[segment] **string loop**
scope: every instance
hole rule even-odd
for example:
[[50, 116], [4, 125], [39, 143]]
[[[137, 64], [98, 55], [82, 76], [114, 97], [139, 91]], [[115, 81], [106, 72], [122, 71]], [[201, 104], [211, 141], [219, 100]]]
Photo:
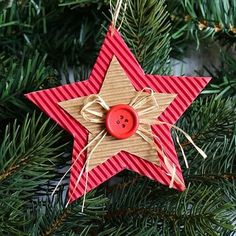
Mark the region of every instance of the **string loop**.
[[[110, 10], [109, 10], [111, 15], [112, 21], [113, 32], [111, 33], [113, 34], [115, 29], [117, 28], [118, 32], [119, 31], [123, 23], [125, 15], [127, 8], [127, 4], [128, 0], [117, 0], [116, 3], [115, 7], [113, 6], [112, 1], [113, 0], [110, 0]], [[122, 14], [121, 20], [119, 26], [117, 26], [118, 17], [119, 17], [121, 11], [121, 9], [123, 13]], [[123, 10], [122, 8], [123, 5]]]

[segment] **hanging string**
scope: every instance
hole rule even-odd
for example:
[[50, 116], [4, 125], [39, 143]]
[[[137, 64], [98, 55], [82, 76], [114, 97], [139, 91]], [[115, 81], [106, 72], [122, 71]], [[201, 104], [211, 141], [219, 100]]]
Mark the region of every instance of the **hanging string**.
[[[178, 183], [179, 184], [184, 185], [184, 183], [180, 180], [176, 174], [176, 168], [174, 163], [170, 162], [164, 151], [163, 145], [158, 136], [157, 136], [150, 131], [145, 129], [146, 128], [139, 127], [138, 131], [136, 133], [138, 134], [147, 142], [153, 147], [155, 147], [156, 151], [160, 154], [162, 155], [165, 166], [166, 167], [168, 171], [167, 175], [170, 176], [171, 176], [171, 180], [169, 184], [169, 188], [173, 188], [174, 181]], [[161, 146], [161, 150], [158, 146], [155, 142], [154, 143], [153, 137], [157, 138], [160, 142], [159, 143]]]
[[[91, 140], [80, 152], [76, 158], [73, 162], [70, 167], [64, 174], [58, 182], [53, 191], [51, 195], [52, 198], [53, 196], [57, 190], [63, 180], [70, 171], [74, 166], [77, 162], [83, 152], [88, 148], [89, 148], [101, 135], [102, 137], [98, 142], [99, 145], [104, 138], [107, 133], [105, 129], [104, 129], [92, 139]], [[79, 183], [83, 173], [84, 173], [84, 171], [90, 158], [87, 158], [85, 162], [77, 179], [75, 187], [76, 186], [78, 186], [78, 182]], [[70, 198], [69, 199], [66, 204], [66, 208], [67, 207], [71, 200], [73, 194], [76, 188], [74, 188]], [[94, 145], [96, 146], [90, 151], [93, 152], [94, 152], [94, 148], [96, 147], [96, 149], [98, 145]], [[84, 206], [84, 203], [83, 204]], [[83, 208], [82, 209], [83, 211]]]
[[[154, 137], [158, 138], [160, 140], [159, 138], [150, 131], [145, 129], [140, 126], [137, 132], [140, 136], [152, 146], [155, 146], [156, 149], [159, 154], [162, 154], [165, 165], [170, 173], [171, 179], [169, 186], [171, 188], [173, 187], [174, 181], [175, 181], [183, 185], [184, 185], [182, 181], [177, 177], [176, 172], [176, 166], [172, 163], [169, 160], [165, 154], [162, 146], [162, 150], [159, 149], [159, 148], [152, 139]], [[140, 91], [139, 91], [135, 97], [131, 100], [130, 105], [137, 109], [141, 107], [151, 100], [153, 101], [154, 105], [153, 105], [138, 112], [138, 113], [141, 119], [142, 117], [142, 116], [154, 111], [159, 108], [159, 105], [155, 97], [154, 91], [149, 88], [145, 88]], [[179, 139], [177, 134], [175, 131], [177, 139], [177, 142], [181, 148], [185, 163], [187, 168], [189, 167], [188, 164], [184, 151], [179, 141]], [[140, 124], [141, 123], [146, 124], [153, 124], [153, 119], [152, 122], [147, 122], [149, 121], [145, 119], [141, 120]], [[141, 97], [145, 91], [150, 91], [150, 95], [148, 93]], [[147, 133], [151, 138], [149, 138], [144, 134]], [[185, 133], [186, 134], [183, 130], [179, 128], [179, 130]]]
[[[206, 153], [199, 147], [195, 144], [190, 135], [188, 134], [183, 130], [177, 126], [169, 123], [167, 122], [157, 121], [153, 124], [157, 124], [161, 125], [164, 124], [169, 126], [170, 127], [175, 129], [181, 132], [186, 138], [194, 147], [203, 158], [206, 159], [207, 157]], [[179, 145], [181, 146], [180, 142]]]
[[[112, 0], [110, 0], [110, 10], [109, 10], [111, 15], [112, 21], [113, 30], [112, 34], [113, 34], [115, 29], [117, 28], [118, 32], [119, 31], [123, 23], [127, 7], [127, 4], [128, 0], [117, 0], [116, 3], [115, 8], [112, 4]], [[121, 10], [121, 8], [123, 13], [122, 14], [121, 20], [119, 26], [117, 26], [117, 23], [119, 15], [120, 15]], [[123, 10], [122, 7], [122, 5], [124, 5], [123, 8]]]
[[185, 153], [181, 144], [180, 143], [179, 138], [175, 130], [174, 131], [177, 143], [179, 146], [182, 153], [182, 157], [183, 156], [186, 167], [186, 168], [190, 168], [189, 167]]
[[[67, 202], [66, 204], [66, 208], [69, 205], [73, 195], [81, 179], [82, 175], [84, 172], [85, 169], [85, 176], [86, 174], [85, 181], [85, 186], [83, 199], [81, 212], [82, 211], [83, 213], [84, 209], [86, 196], [87, 191], [88, 179], [89, 166], [89, 162], [92, 156], [92, 155], [97, 148], [104, 139], [107, 134], [106, 130], [104, 129], [90, 142], [86, 145], [80, 153], [77, 158], [81, 155], [82, 151], [86, 150], [90, 145], [88, 145], [94, 143], [94, 141], [98, 140], [98, 141], [95, 145], [91, 150], [90, 153], [87, 158], [85, 162], [77, 179], [76, 183], [72, 192], [70, 195], [70, 197]], [[103, 136], [99, 139], [97, 139], [101, 136]]]
[[[66, 204], [66, 208], [68, 206], [70, 202], [74, 192], [78, 185], [80, 181], [85, 169], [86, 176], [85, 181], [86, 181], [85, 186], [85, 193], [83, 198], [82, 209], [82, 213], [84, 209], [87, 187], [88, 179], [89, 161], [92, 156], [92, 155], [96, 149], [105, 137], [107, 134], [106, 130], [104, 129], [89, 142], [80, 152], [70, 167], [65, 173], [59, 181], [53, 191], [51, 195], [51, 197], [54, 195], [62, 181], [77, 162], [82, 153], [88, 148], [96, 141], [99, 140], [96, 144], [92, 149], [86, 160], [78, 177], [75, 186], [71, 195]], [[88, 109], [91, 107], [95, 104], [99, 105], [106, 110], [109, 110], [110, 108], [106, 103], [99, 95], [95, 94], [96, 95], [91, 95], [87, 97], [84, 102], [83, 106], [80, 112], [81, 116], [86, 120], [95, 123], [104, 123], [104, 112], [98, 112]], [[98, 118], [94, 118], [94, 116], [96, 117]], [[90, 116], [93, 115], [93, 117]]]

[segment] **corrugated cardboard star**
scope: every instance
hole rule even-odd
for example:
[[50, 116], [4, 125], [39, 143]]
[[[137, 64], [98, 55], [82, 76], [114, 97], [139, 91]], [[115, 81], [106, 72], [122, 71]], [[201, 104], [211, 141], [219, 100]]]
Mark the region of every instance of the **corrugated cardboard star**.
[[[171, 76], [149, 75], [144, 72], [124, 41], [118, 31], [110, 27], [105, 39], [98, 57], [88, 80], [45, 90], [30, 93], [25, 96], [33, 102], [53, 119], [62, 127], [73, 135], [74, 139], [74, 144], [72, 158], [72, 166], [70, 178], [69, 193], [69, 197], [70, 201], [74, 201], [85, 193], [86, 173], [83, 173], [81, 180], [77, 182], [78, 177], [83, 169], [87, 156], [85, 152], [78, 158], [79, 154], [88, 143], [90, 135], [83, 122], [79, 117], [72, 117], [61, 105], [66, 103], [66, 101], [80, 98], [95, 94], [101, 93], [110, 106], [120, 101], [113, 101], [117, 96], [128, 88], [134, 92], [140, 91], [146, 87], [150, 88], [158, 94], [169, 94], [168, 100], [164, 106], [162, 112], [154, 114], [159, 121], [166, 122], [170, 124], [174, 124], [208, 83], [210, 79], [205, 77], [189, 77]], [[110, 153], [106, 151], [107, 155], [101, 160], [101, 164], [94, 163], [92, 169], [88, 172], [88, 182], [87, 191], [92, 190], [116, 174], [125, 169], [131, 170], [168, 186], [171, 180], [164, 162], [163, 157], [159, 155], [160, 166], [155, 163], [157, 159], [152, 155], [149, 160], [148, 155], [142, 154], [137, 156], [124, 151], [119, 152], [115, 155], [111, 156], [106, 160]], [[170, 126], [164, 124], [162, 125], [152, 125], [151, 131], [159, 138], [154, 138], [155, 143], [163, 150], [168, 158], [176, 167], [176, 174], [181, 181], [184, 182], [181, 169], [175, 149], [171, 134]], [[118, 89], [114, 89], [110, 94], [106, 94], [106, 89], [102, 89], [109, 81], [107, 79], [109, 67], [114, 56], [116, 57], [123, 70], [119, 69], [119, 75], [123, 74], [121, 81], [125, 80], [127, 84]], [[175, 181], [173, 187], [181, 191], [185, 189], [184, 184], [180, 184]], [[99, 145], [105, 148], [111, 148], [106, 145]], [[173, 94], [177, 95], [172, 102]], [[167, 103], [169, 106], [165, 109]], [[129, 150], [134, 152], [136, 150]]]

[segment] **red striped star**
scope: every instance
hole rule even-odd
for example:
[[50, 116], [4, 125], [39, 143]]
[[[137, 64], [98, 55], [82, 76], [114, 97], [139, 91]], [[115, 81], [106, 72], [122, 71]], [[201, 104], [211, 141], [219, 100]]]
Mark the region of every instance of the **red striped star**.
[[[79, 184], [75, 184], [86, 160], [87, 155], [84, 153], [77, 159], [79, 152], [87, 145], [88, 139], [88, 132], [85, 127], [59, 106], [60, 102], [93, 94], [98, 94], [101, 88], [108, 68], [113, 57], [116, 57], [136, 91], [140, 91], [144, 88], [150, 88], [156, 93], [175, 94], [177, 95], [173, 102], [156, 118], [160, 121], [174, 124], [208, 83], [211, 78], [203, 77], [187, 77], [171, 76], [149, 75], [144, 72], [117, 30], [111, 32], [111, 27], [106, 36], [99, 55], [88, 80], [58, 87], [34, 92], [27, 94], [26, 97], [34, 103], [63, 128], [72, 134], [74, 138], [74, 144], [72, 158], [73, 163], [70, 175], [69, 196], [70, 201], [74, 201], [85, 193], [85, 187], [86, 175], [84, 172], [81, 178]], [[88, 173], [88, 182], [87, 191], [90, 191], [119, 172], [125, 169], [131, 170], [148, 177], [165, 185], [169, 185], [171, 178], [165, 165], [162, 156], [159, 155], [160, 161], [160, 166], [146, 160], [133, 155], [127, 152], [122, 151], [117, 154], [110, 157], [92, 169]], [[170, 126], [164, 124], [160, 125], [152, 125], [152, 133], [159, 137], [155, 140], [156, 144], [163, 150], [168, 158], [176, 167], [176, 173], [179, 179], [184, 183], [181, 168], [177, 157], [170, 130]], [[183, 191], [186, 187], [178, 182], [174, 182], [174, 188]]]

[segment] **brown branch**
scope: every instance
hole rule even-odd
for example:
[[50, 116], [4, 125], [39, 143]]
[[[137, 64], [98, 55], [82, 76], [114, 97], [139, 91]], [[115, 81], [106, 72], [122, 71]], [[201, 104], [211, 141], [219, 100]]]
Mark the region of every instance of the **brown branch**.
[[189, 176], [186, 178], [193, 179], [198, 179], [213, 180], [223, 179], [228, 180], [235, 180], [236, 178], [236, 174], [226, 173], [222, 173], [217, 175], [216, 174], [202, 175]]
[[48, 229], [44, 232], [42, 232], [41, 236], [49, 236], [53, 234], [62, 224], [65, 219], [69, 214], [70, 213], [68, 209], [65, 210], [65, 211], [54, 220]]
[[18, 163], [14, 165], [9, 167], [9, 168], [4, 171], [0, 173], [0, 181], [2, 181], [8, 177], [9, 176], [16, 172], [18, 168], [19, 169], [21, 166], [22, 165], [27, 164], [27, 160], [29, 159], [28, 155], [27, 157], [22, 158]]
[[232, 25], [226, 26], [223, 25], [218, 22], [211, 22], [204, 19], [197, 21], [190, 16], [191, 15], [186, 15], [182, 17], [175, 15], [171, 15], [171, 20], [174, 21], [182, 20], [186, 22], [191, 22], [189, 21], [196, 22], [197, 22], [197, 25], [200, 31], [201, 31], [207, 28], [212, 28], [217, 33], [222, 32], [224, 30], [229, 32], [235, 35], [236, 33], [236, 27]]
[[127, 216], [131, 215], [133, 215], [131, 216], [140, 214], [153, 217], [153, 216], [158, 217], [162, 219], [166, 219], [167, 218], [171, 221], [175, 221], [180, 218], [175, 214], [171, 214], [166, 212], [167, 211], [155, 210], [155, 211], [150, 209], [144, 208], [128, 208], [126, 209], [122, 209], [111, 212], [110, 212], [104, 217], [107, 219], [109, 219], [114, 218]]
[[107, 189], [108, 192], [111, 192], [118, 189], [122, 189], [127, 187], [137, 182], [142, 178], [144, 177], [142, 176], [137, 176], [132, 179], [126, 182], [120, 183], [108, 188]]
[[168, 212], [168, 211], [157, 209], [159, 210], [154, 210], [143, 208], [128, 208], [126, 209], [122, 209], [115, 211], [111, 212], [105, 216], [105, 219], [109, 219], [113, 218], [129, 216], [129, 215], [133, 216], [137, 216], [140, 214], [147, 216], [154, 217], [158, 217], [163, 220], [167, 220], [172, 222], [183, 221], [187, 219], [189, 220], [192, 218], [196, 220], [197, 218], [202, 219], [203, 215], [205, 217], [213, 217], [211, 213], [205, 213], [193, 215], [191, 214], [178, 215], [178, 214]]

